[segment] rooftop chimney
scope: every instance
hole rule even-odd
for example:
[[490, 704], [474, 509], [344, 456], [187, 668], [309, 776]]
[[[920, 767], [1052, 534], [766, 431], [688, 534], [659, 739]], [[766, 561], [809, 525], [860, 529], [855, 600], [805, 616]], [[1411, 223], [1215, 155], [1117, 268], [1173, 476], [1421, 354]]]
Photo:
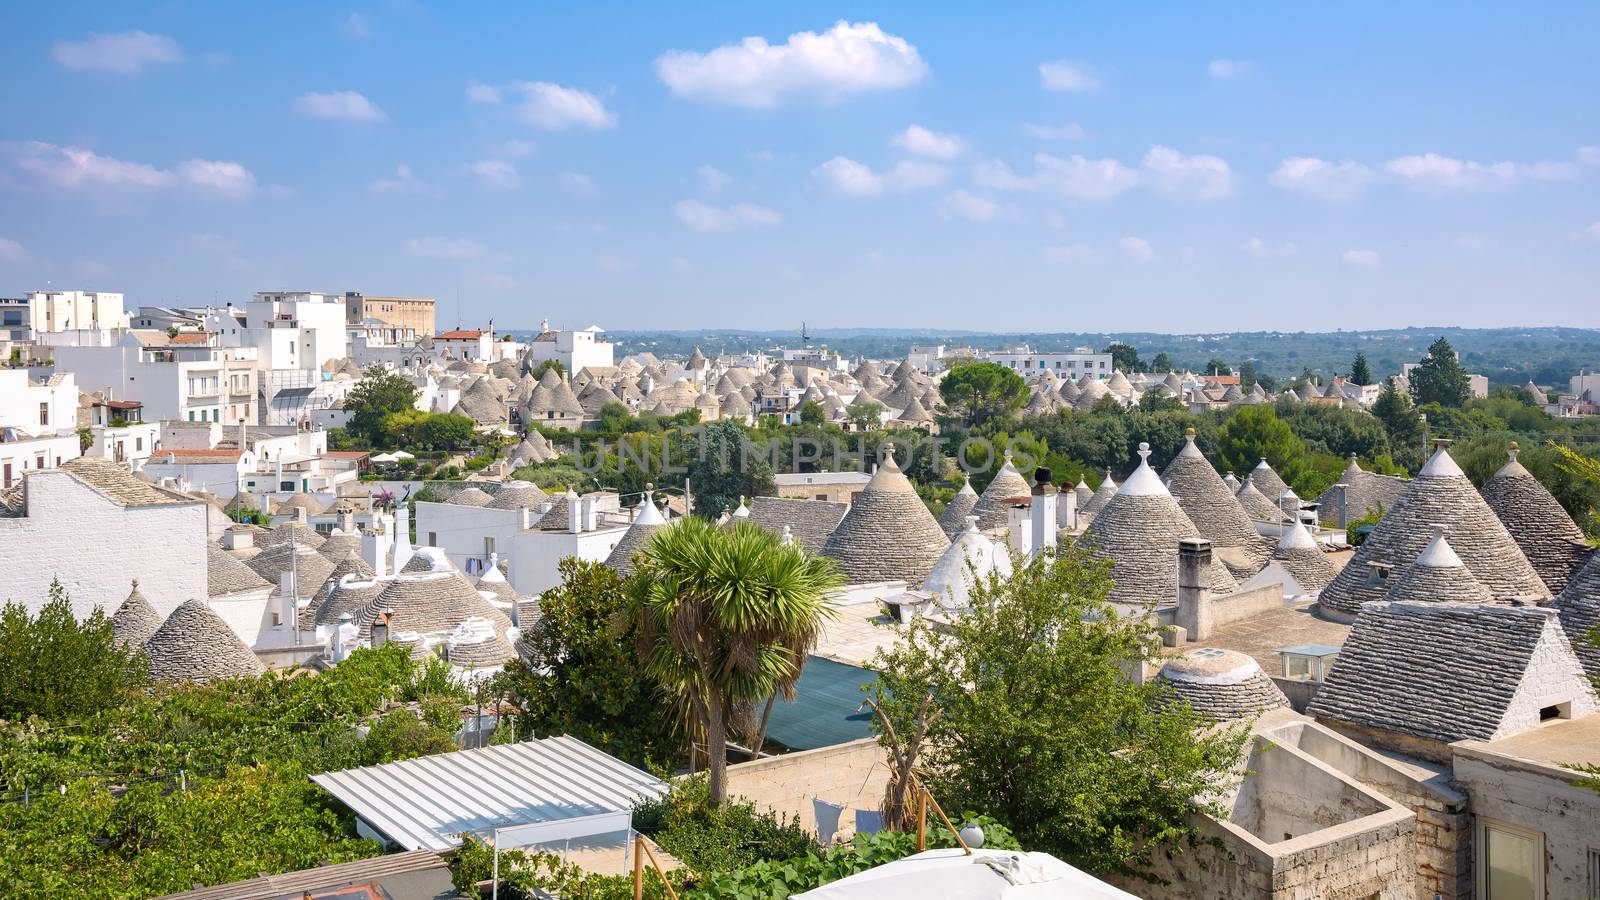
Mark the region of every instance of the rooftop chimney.
[[1051, 470], [1046, 467], [1038, 467], [1035, 472], [1035, 482], [1031, 490], [1031, 554], [1036, 555], [1056, 546], [1058, 490], [1053, 483]]
[[1184, 538], [1179, 541], [1178, 562], [1178, 592], [1174, 623], [1185, 629], [1188, 640], [1201, 641], [1209, 639], [1212, 627], [1211, 596], [1205, 585], [1205, 573], [1212, 561], [1211, 542], [1202, 538]]

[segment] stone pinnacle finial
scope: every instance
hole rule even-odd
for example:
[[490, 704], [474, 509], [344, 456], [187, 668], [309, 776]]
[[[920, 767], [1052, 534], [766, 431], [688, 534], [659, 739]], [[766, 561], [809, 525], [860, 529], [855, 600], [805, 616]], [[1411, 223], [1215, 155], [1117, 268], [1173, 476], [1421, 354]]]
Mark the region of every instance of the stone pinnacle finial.
[[1511, 441], [1508, 446], [1509, 461], [1516, 462], [1520, 449], [1518, 441]]
[[1149, 442], [1140, 442], [1138, 450], [1138, 454], [1141, 458], [1141, 464], [1147, 464], [1148, 457], [1151, 453]]
[[1186, 438], [1191, 442], [1193, 441], [1196, 435], [1196, 430], [1192, 425], [1186, 428], [1184, 433]]

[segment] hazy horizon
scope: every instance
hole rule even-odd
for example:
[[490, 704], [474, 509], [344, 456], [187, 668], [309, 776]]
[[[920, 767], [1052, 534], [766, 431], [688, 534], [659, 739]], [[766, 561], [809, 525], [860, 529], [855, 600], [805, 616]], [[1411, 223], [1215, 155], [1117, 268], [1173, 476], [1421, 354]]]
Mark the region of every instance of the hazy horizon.
[[124, 291], [131, 306], [242, 301], [258, 290], [299, 289], [435, 296], [441, 325], [601, 327], [622, 331], [839, 327], [1083, 333], [1377, 330], [1410, 327], [1600, 327], [1600, 59], [1592, 51], [1600, 7], [1570, 3], [1520, 9], [1396, 7], [1378, 4], [1217, 10], [1178, 5], [1084, 10], [1028, 3], [978, 10], [895, 3], [847, 4], [827, 9], [716, 4], [683, 9], [393, 3], [255, 7], [103, 2], [7, 9], [12, 62], [0, 100], [0, 296], [49, 287]]

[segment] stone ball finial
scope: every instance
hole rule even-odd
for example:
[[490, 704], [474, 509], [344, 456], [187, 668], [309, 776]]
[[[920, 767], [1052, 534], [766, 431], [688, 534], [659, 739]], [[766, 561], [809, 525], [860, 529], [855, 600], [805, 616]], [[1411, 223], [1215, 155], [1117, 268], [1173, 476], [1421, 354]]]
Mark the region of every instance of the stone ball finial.
[[1151, 453], [1150, 445], [1146, 442], [1140, 442], [1137, 453], [1141, 458], [1141, 463], [1147, 463], [1148, 457]]
[[1519, 443], [1516, 441], [1511, 441], [1508, 445], [1508, 453], [1510, 461], [1515, 462], [1517, 459], [1520, 449]]
[[1190, 426], [1185, 429], [1184, 433], [1187, 439], [1193, 440], [1196, 434], [1196, 429], [1192, 426]]

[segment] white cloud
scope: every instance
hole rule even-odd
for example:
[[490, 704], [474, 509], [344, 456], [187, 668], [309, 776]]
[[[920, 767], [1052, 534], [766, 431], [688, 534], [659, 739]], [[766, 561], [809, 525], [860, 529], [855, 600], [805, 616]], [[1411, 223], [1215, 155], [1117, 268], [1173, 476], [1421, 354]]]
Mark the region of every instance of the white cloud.
[[602, 254], [595, 257], [594, 262], [597, 268], [607, 272], [617, 273], [631, 269], [635, 266], [634, 261], [612, 254]]
[[947, 218], [958, 217], [977, 222], [985, 222], [994, 219], [1000, 210], [998, 204], [991, 199], [958, 189], [947, 196], [941, 207], [941, 214]]
[[346, 37], [359, 40], [370, 38], [372, 33], [369, 21], [359, 13], [352, 12], [340, 26], [340, 32]]
[[1043, 247], [1040, 254], [1047, 260], [1053, 262], [1070, 263], [1087, 262], [1098, 258], [1098, 252], [1093, 248], [1082, 243], [1076, 244], [1055, 245]]
[[362, 94], [352, 91], [335, 91], [331, 92], [309, 92], [298, 97], [294, 102], [294, 109], [300, 114], [314, 118], [358, 122], [378, 122], [386, 119], [384, 112]]
[[864, 91], [901, 88], [919, 82], [929, 70], [915, 47], [900, 37], [884, 32], [875, 22], [849, 23], [842, 20], [822, 34], [808, 31], [791, 34], [784, 44], [773, 45], [756, 35], [705, 53], [673, 50], [656, 59], [657, 75], [675, 95], [691, 100], [755, 108], [773, 108], [792, 98], [816, 98], [828, 103]]
[[1070, 122], [1059, 125], [1045, 125], [1030, 123], [1025, 123], [1023, 127], [1024, 131], [1033, 137], [1044, 140], [1083, 140], [1089, 136], [1085, 129], [1079, 124]]
[[1573, 163], [1562, 161], [1540, 161], [1532, 163], [1498, 162], [1484, 163], [1447, 157], [1431, 153], [1405, 156], [1388, 161], [1384, 166], [1386, 172], [1408, 183], [1427, 188], [1446, 191], [1471, 191], [1508, 189], [1522, 182], [1564, 180], [1577, 177], [1577, 168]]
[[423, 258], [450, 260], [464, 260], [482, 258], [485, 254], [485, 248], [477, 242], [463, 238], [424, 237], [410, 239], [407, 244], [407, 250], [411, 255]]
[[671, 259], [669, 263], [670, 268], [676, 273], [685, 274], [696, 271], [696, 266], [687, 258], [680, 256], [676, 256]]
[[537, 153], [537, 145], [530, 141], [513, 139], [491, 145], [487, 148], [487, 152], [490, 157], [506, 159], [529, 157]]
[[598, 189], [592, 178], [584, 174], [573, 172], [563, 172], [558, 175], [558, 180], [562, 188], [570, 193], [580, 195], [592, 194]]
[[1225, 160], [1211, 155], [1186, 156], [1173, 148], [1158, 145], [1151, 148], [1142, 160], [1142, 166], [1152, 186], [1165, 193], [1199, 199], [1214, 199], [1230, 195], [1232, 188], [1231, 170]]
[[62, 147], [42, 142], [26, 142], [12, 147], [18, 167], [50, 185], [65, 188], [156, 188], [170, 185], [174, 180], [172, 173], [150, 165], [121, 160], [73, 146]]
[[1079, 155], [1063, 158], [1041, 153], [1034, 156], [1037, 172], [1032, 175], [1017, 175], [1004, 162], [992, 161], [979, 165], [973, 177], [978, 185], [999, 190], [1023, 191], [1044, 189], [1073, 199], [1104, 200], [1114, 197], [1140, 183], [1139, 173], [1114, 159], [1089, 159]]
[[1253, 64], [1247, 61], [1239, 60], [1216, 59], [1209, 62], [1207, 69], [1209, 74], [1213, 77], [1221, 79], [1230, 79], [1244, 76], [1253, 68]]
[[17, 241], [0, 236], [0, 262], [17, 262], [27, 258], [29, 254]]
[[398, 194], [425, 193], [427, 189], [426, 185], [415, 177], [410, 167], [404, 164], [398, 164], [395, 168], [395, 177], [388, 179], [381, 178], [370, 182], [367, 189], [369, 193], [378, 194]]
[[191, 186], [233, 198], [247, 197], [254, 191], [256, 184], [255, 176], [242, 165], [236, 162], [193, 159], [181, 162], [177, 168], [178, 177]]
[[707, 193], [717, 193], [723, 190], [731, 181], [731, 177], [718, 169], [709, 165], [702, 165], [695, 170], [700, 190]]
[[854, 196], [877, 196], [892, 192], [901, 192], [936, 186], [947, 180], [949, 173], [945, 167], [937, 164], [911, 160], [901, 161], [888, 171], [876, 172], [865, 164], [840, 156], [829, 160], [815, 168], [811, 174], [814, 179], [838, 193]]
[[52, 56], [58, 64], [70, 69], [107, 72], [117, 74], [138, 74], [146, 65], [178, 62], [184, 58], [178, 42], [167, 36], [150, 34], [138, 29], [120, 33], [96, 33], [83, 40], [57, 42], [52, 49]]
[[1376, 269], [1381, 265], [1382, 259], [1378, 251], [1359, 249], [1346, 250], [1342, 255], [1342, 259], [1345, 264], [1353, 268], [1364, 269]]
[[496, 189], [513, 189], [519, 187], [522, 182], [516, 166], [509, 161], [497, 159], [484, 159], [472, 163], [466, 166], [465, 172], [483, 186]]
[[1580, 163], [1590, 166], [1600, 166], [1600, 147], [1592, 146], [1583, 146], [1578, 149], [1576, 155]]
[[1127, 236], [1118, 240], [1118, 248], [1127, 258], [1140, 262], [1146, 262], [1155, 259], [1155, 253], [1147, 241], [1139, 237]]
[[237, 162], [192, 159], [181, 162], [172, 170], [105, 156], [83, 148], [58, 146], [42, 142], [26, 142], [7, 146], [18, 168], [47, 185], [67, 189], [105, 189], [109, 190], [152, 189], [183, 186], [232, 197], [244, 197], [252, 193], [256, 183], [252, 172]]
[[951, 159], [962, 153], [962, 142], [957, 136], [935, 132], [919, 125], [912, 124], [906, 130], [892, 137], [892, 145], [912, 154], [940, 159]]
[[689, 198], [674, 205], [673, 211], [678, 220], [687, 227], [699, 232], [724, 232], [748, 228], [771, 227], [781, 223], [782, 218], [775, 210], [750, 204], [736, 204], [726, 207], [713, 206]]
[[1343, 200], [1358, 196], [1374, 178], [1374, 173], [1365, 165], [1349, 160], [1336, 163], [1313, 157], [1291, 157], [1283, 160], [1269, 177], [1270, 182], [1281, 189], [1329, 200]]
[[1242, 245], [1241, 249], [1252, 256], [1261, 259], [1292, 256], [1297, 253], [1296, 245], [1292, 242], [1286, 242], [1279, 244], [1270, 244], [1257, 237], [1252, 237]]
[[1046, 90], [1072, 92], [1095, 92], [1102, 86], [1099, 77], [1089, 65], [1081, 61], [1061, 59], [1040, 64], [1038, 69], [1042, 85]]
[[543, 130], [558, 131], [576, 127], [591, 128], [611, 128], [617, 124], [617, 116], [606, 109], [603, 102], [593, 93], [548, 82], [529, 82], [523, 81], [499, 87], [475, 83], [468, 87], [468, 98], [474, 102], [497, 105], [508, 104], [515, 119], [526, 125]]
[[1600, 220], [1588, 226], [1585, 230], [1585, 234], [1589, 237], [1600, 241]]

